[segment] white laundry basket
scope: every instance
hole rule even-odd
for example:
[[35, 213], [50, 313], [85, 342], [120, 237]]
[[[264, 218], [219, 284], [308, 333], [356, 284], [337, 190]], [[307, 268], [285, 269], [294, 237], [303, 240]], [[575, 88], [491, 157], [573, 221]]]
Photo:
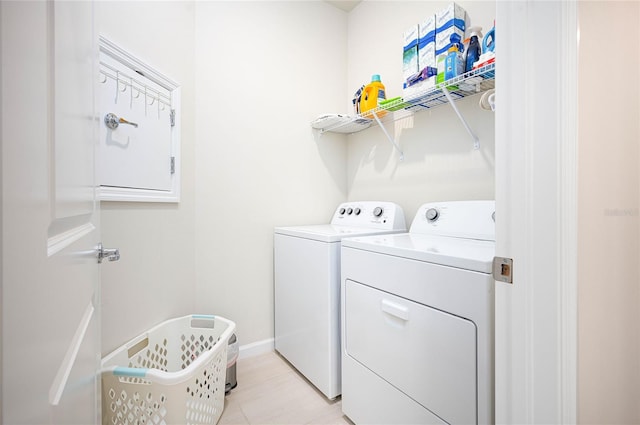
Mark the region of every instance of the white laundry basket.
[[163, 322], [114, 351], [102, 359], [102, 425], [165, 424], [211, 425], [217, 423], [224, 409], [228, 341], [235, 330], [235, 323], [219, 316], [205, 315], [190, 315]]

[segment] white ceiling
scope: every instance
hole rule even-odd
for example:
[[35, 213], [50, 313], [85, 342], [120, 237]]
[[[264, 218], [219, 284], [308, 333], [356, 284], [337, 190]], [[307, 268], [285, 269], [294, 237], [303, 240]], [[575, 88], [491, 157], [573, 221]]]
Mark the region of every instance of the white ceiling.
[[357, 5], [362, 1], [360, 0], [351, 1], [349, 0], [323, 0], [326, 2], [334, 6], [347, 12], [349, 12]]

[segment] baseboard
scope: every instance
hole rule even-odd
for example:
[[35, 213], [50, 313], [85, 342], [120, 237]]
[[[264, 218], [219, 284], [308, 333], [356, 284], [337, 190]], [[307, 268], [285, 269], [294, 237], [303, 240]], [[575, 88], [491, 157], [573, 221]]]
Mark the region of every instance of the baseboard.
[[239, 359], [247, 358], [274, 351], [274, 338], [270, 338], [264, 340], [240, 346], [239, 349]]

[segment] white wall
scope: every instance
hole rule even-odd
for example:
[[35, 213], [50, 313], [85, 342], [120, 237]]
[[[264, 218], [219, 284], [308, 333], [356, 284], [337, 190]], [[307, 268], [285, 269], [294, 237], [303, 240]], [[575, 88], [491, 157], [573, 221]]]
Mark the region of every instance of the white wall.
[[[192, 311], [222, 315], [236, 321], [241, 345], [273, 338], [272, 227], [325, 222], [337, 204], [348, 199], [384, 199], [400, 203], [409, 221], [421, 203], [433, 200], [493, 198], [494, 114], [477, 108], [478, 96], [458, 103], [481, 142], [481, 150], [473, 150], [471, 140], [449, 106], [417, 114], [414, 121], [396, 123], [405, 127], [399, 140], [406, 154], [401, 164], [380, 130], [373, 128], [351, 136], [314, 133], [308, 123], [320, 114], [329, 112], [350, 113], [352, 93], [375, 73], [381, 73], [389, 97], [401, 95], [402, 31], [448, 2], [385, 2], [365, 1], [348, 14], [323, 2], [98, 2], [98, 25], [102, 33], [183, 84], [182, 201], [177, 205], [102, 203], [104, 244], [121, 248], [122, 260], [103, 269], [104, 347], [105, 353], [162, 319]], [[494, 2], [459, 2], [467, 9], [472, 23], [491, 28], [495, 11]]]
[[[579, 68], [579, 129], [579, 181], [578, 320], [579, 324], [578, 385], [578, 423], [640, 423], [640, 303], [640, 145], [640, 82], [640, 50], [634, 45], [629, 48], [610, 43], [611, 40], [639, 40], [640, 8], [638, 2], [580, 2], [578, 6], [580, 33]], [[613, 74], [616, 83], [607, 83], [602, 72], [602, 56], [596, 52], [606, 52], [607, 57], [616, 57]], [[607, 37], [602, 36], [602, 22], [607, 23]]]
[[[387, 124], [387, 128], [403, 150], [405, 158], [402, 163], [379, 127], [373, 127], [348, 137], [348, 179], [350, 200], [382, 199], [396, 202], [402, 206], [409, 224], [420, 205], [431, 200], [494, 199], [494, 114], [478, 107], [479, 96], [473, 96], [456, 103], [480, 140], [480, 150], [474, 150], [472, 140], [451, 108], [446, 105], [430, 111], [419, 112], [414, 117]], [[358, 87], [369, 82], [372, 74], [380, 74], [386, 89], [387, 99], [402, 95], [402, 35], [404, 30], [439, 10], [449, 3], [445, 1], [430, 1], [420, 2], [364, 1], [349, 14], [348, 27], [348, 89], [343, 98], [343, 109], [351, 107], [348, 101]], [[480, 25], [485, 32], [492, 27], [495, 16], [495, 2], [479, 1], [457, 1], [467, 11], [471, 25]]]
[[99, 1], [96, 5], [96, 22], [99, 33], [180, 84], [182, 88], [182, 130], [181, 139], [182, 183], [180, 204], [172, 204], [102, 202], [102, 222], [103, 242], [106, 247], [120, 247], [121, 261], [102, 266], [103, 340], [102, 352], [106, 354], [152, 326], [167, 319], [195, 312], [195, 261], [194, 257], [195, 237], [194, 217], [195, 199], [195, 126], [194, 103], [195, 94], [194, 73], [194, 3], [185, 1], [156, 2], [140, 1], [123, 2]]
[[195, 213], [196, 307], [199, 312], [218, 314], [235, 321], [240, 345], [273, 339], [273, 228], [277, 226], [328, 222], [337, 204], [346, 200], [346, 153], [345, 136], [327, 134], [319, 138], [311, 129], [310, 122], [324, 112], [339, 112], [346, 92], [347, 57], [346, 46], [347, 14], [320, 1], [290, 2], [270, 2], [196, 2], [196, 50], [195, 81], [196, 89], [196, 209]]

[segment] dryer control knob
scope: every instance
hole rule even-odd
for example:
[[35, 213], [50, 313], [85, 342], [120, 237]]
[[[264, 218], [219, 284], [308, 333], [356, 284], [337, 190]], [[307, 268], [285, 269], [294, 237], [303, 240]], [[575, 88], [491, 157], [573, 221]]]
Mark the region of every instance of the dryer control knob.
[[355, 208], [354, 213], [355, 215], [359, 215], [361, 213], [361, 209], [359, 208]]
[[345, 213], [346, 209], [342, 207], [339, 210], [339, 214], [342, 215]]
[[376, 207], [373, 212], [373, 215], [376, 217], [380, 217], [383, 213], [384, 211], [382, 207]]
[[439, 213], [437, 209], [433, 208], [429, 208], [426, 212], [426, 217], [428, 221], [432, 222], [436, 221], [439, 217]]
[[352, 214], [353, 210], [352, 208], [348, 208], [347, 210], [347, 214], [350, 215]]

